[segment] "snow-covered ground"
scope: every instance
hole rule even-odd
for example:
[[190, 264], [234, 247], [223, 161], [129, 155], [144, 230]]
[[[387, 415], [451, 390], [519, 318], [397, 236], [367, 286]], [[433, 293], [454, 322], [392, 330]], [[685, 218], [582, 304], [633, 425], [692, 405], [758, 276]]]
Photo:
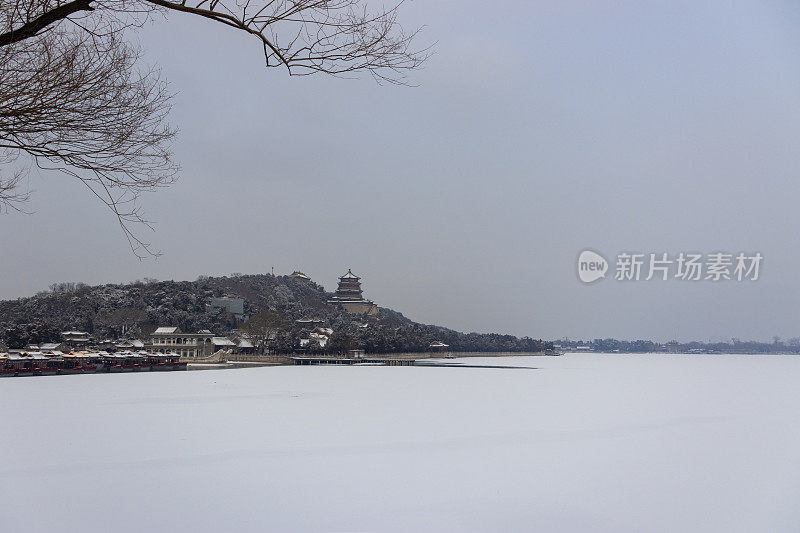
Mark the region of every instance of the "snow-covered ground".
[[557, 357], [464, 359], [465, 364], [511, 365], [536, 368], [282, 367], [193, 372], [13, 378], [1, 380], [0, 531], [140, 532], [145, 531], [592, 531], [800, 531], [800, 356], [576, 355]]

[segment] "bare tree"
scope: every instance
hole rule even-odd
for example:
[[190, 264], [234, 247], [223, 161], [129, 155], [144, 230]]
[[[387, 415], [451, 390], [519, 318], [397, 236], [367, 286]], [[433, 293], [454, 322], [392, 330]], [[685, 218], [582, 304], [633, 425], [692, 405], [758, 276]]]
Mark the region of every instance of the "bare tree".
[[0, 207], [17, 209], [28, 197], [21, 187], [25, 171], [24, 159], [44, 169], [57, 170], [79, 179], [114, 212], [133, 251], [141, 257], [153, 251], [131, 230], [134, 223], [147, 224], [138, 207], [139, 194], [170, 184], [180, 170], [171, 157], [171, 142], [176, 130], [168, 124], [171, 97], [157, 69], [139, 66], [140, 51], [123, 40], [123, 29], [144, 25], [154, 13], [179, 12], [206, 18], [252, 35], [263, 48], [267, 67], [285, 67], [290, 75], [326, 74], [345, 77], [367, 71], [379, 82], [406, 83], [405, 73], [420, 66], [428, 56], [428, 49], [412, 50], [412, 42], [417, 32], [405, 33], [397, 21], [398, 5], [372, 13], [361, 0], [0, 0], [0, 171]]
[[[29, 192], [22, 190], [22, 182], [25, 176], [24, 170], [13, 166], [19, 156], [10, 150], [0, 150], [0, 212], [12, 209], [17, 211], [21, 211], [20, 205], [29, 200]], [[10, 172], [5, 172], [8, 176], [4, 176], [3, 168], [10, 169]]]
[[[24, 152], [40, 168], [57, 170], [79, 179], [113, 211], [135, 253], [148, 252], [148, 246], [131, 230], [131, 223], [146, 222], [141, 216], [136, 201], [140, 193], [170, 183], [176, 175], [177, 167], [171, 159], [169, 142], [175, 132], [166, 123], [170, 100], [166, 87], [154, 70], [141, 71], [135, 68], [138, 52], [112, 34], [99, 39], [84, 32], [68, 32], [54, 30], [39, 38], [14, 47], [8, 54], [5, 48], [0, 49], [0, 147], [8, 160]], [[18, 167], [11, 179], [2, 183], [0, 187], [14, 194], [22, 176]], [[27, 197], [19, 195], [6, 199], [5, 205], [15, 207]]]

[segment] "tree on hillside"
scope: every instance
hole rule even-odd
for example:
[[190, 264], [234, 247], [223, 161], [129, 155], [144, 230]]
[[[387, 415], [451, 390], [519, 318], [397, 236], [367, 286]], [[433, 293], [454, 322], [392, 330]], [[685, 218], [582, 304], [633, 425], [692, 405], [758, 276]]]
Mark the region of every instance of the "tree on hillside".
[[202, 17], [250, 35], [263, 49], [266, 66], [284, 68], [291, 75], [325, 74], [342, 77], [367, 72], [380, 82], [405, 83], [405, 73], [422, 65], [428, 51], [411, 47], [418, 30], [406, 34], [397, 21], [398, 6], [371, 11], [364, 0], [0, 0], [0, 208], [19, 209], [29, 197], [21, 183], [31, 165], [61, 172], [78, 179], [114, 213], [136, 255], [152, 253], [132, 229], [134, 223], [145, 223], [137, 202], [141, 193], [171, 184], [180, 169], [172, 157], [171, 144], [177, 130], [168, 123], [171, 97], [157, 68], [140, 65], [140, 50], [125, 40], [125, 30], [139, 27], [152, 19], [154, 14]]

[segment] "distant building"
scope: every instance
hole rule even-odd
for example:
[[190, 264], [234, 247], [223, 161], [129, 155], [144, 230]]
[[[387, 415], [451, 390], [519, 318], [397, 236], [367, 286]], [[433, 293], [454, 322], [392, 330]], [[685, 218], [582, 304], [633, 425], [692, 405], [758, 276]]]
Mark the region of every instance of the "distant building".
[[62, 338], [66, 344], [77, 347], [84, 346], [91, 342], [91, 338], [89, 332], [75, 331], [65, 331], [60, 333]]
[[289, 276], [302, 281], [311, 281], [311, 278], [302, 272], [298, 271], [295, 271]]
[[378, 314], [378, 309], [374, 302], [368, 300], [363, 297], [360, 280], [361, 279], [349, 270], [340, 278], [337, 290], [334, 295], [328, 302], [332, 304], [339, 304], [348, 312], [352, 314], [373, 316]]
[[238, 346], [232, 341], [226, 337], [212, 337], [211, 342], [213, 349], [214, 353], [221, 350], [233, 350]]
[[220, 298], [212, 298], [208, 308], [211, 312], [216, 312], [227, 311], [241, 318], [244, 314], [244, 300], [240, 298], [222, 297]]
[[430, 343], [429, 348], [430, 350], [438, 352], [444, 352], [448, 351], [449, 345], [439, 341], [435, 341]]
[[334, 331], [330, 328], [315, 327], [309, 334], [308, 338], [299, 340], [301, 348], [306, 348], [313, 340], [318, 344], [320, 348], [325, 348], [327, 345], [333, 332]]
[[679, 353], [681, 348], [680, 344], [676, 341], [670, 341], [664, 345], [664, 350], [668, 353]]
[[145, 348], [145, 344], [143, 341], [136, 339], [131, 340], [123, 339], [115, 344], [115, 348], [122, 350], [129, 350], [133, 351], [142, 350]]
[[316, 344], [321, 348], [325, 348], [327, 345], [333, 332], [332, 328], [314, 327], [308, 334], [307, 338], [300, 338], [300, 348], [307, 348], [312, 342]]
[[[31, 344], [26, 346], [26, 350], [47, 352], [58, 351], [66, 348], [63, 343], [44, 343], [40, 344]], [[1, 352], [6, 350], [0, 350]]]
[[153, 351], [163, 353], [175, 352], [183, 357], [202, 357], [212, 353], [213, 346], [212, 342], [213, 334], [207, 330], [202, 330], [197, 333], [184, 333], [177, 327], [159, 327], [151, 334], [151, 344], [146, 347]]
[[252, 341], [248, 339], [244, 338], [240, 338], [236, 344], [238, 353], [247, 354], [251, 354], [255, 352], [255, 347]]
[[312, 329], [322, 325], [324, 321], [318, 318], [302, 318], [294, 321], [300, 327]]

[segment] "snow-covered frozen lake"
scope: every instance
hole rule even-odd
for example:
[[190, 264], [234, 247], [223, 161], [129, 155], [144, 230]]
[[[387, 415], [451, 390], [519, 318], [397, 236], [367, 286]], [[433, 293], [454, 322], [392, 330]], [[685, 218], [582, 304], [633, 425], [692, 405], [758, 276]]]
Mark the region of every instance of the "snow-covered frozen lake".
[[569, 355], [556, 357], [462, 359], [466, 364], [512, 365], [536, 369], [381, 367], [282, 367], [193, 372], [9, 378], [0, 381], [0, 398], [3, 404], [0, 464], [0, 532], [282, 531], [800, 531], [800, 356]]

